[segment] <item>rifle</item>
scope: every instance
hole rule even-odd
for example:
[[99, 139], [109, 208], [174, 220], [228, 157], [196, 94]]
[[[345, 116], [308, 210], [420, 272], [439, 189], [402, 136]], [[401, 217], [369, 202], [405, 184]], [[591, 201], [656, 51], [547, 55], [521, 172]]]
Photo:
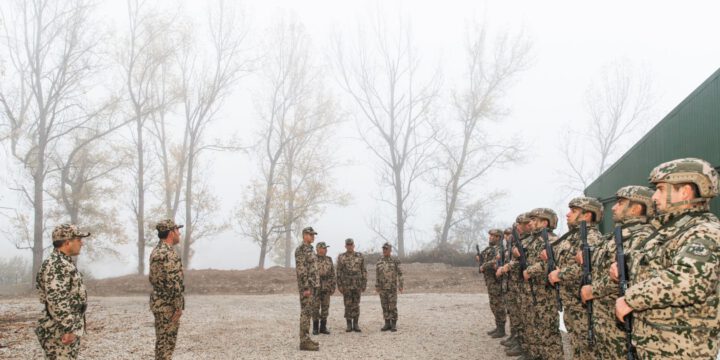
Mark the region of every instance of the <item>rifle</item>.
[[556, 266], [553, 248], [549, 242], [547, 229], [546, 228], [541, 231], [541, 236], [544, 242], [547, 257], [548, 257], [546, 272], [546, 286], [550, 286], [554, 287], [556, 295], [556, 307], [558, 312], [559, 320], [559, 331], [567, 332], [564, 322], [564, 313], [562, 301], [560, 294], [560, 284], [558, 283], [552, 285], [549, 280], [549, 274], [555, 270]]
[[[499, 268], [505, 265], [506, 260], [505, 257], [505, 242], [504, 238], [501, 237], [499, 247], [499, 252], [500, 258], [497, 262], [496, 266]], [[505, 281], [504, 274], [499, 280], [501, 283], [501, 289], [503, 292], [507, 290], [504, 286]]]
[[[592, 250], [587, 241], [587, 225], [586, 221], [580, 221], [580, 238], [582, 242], [583, 273], [581, 283], [581, 288], [585, 285], [592, 285], [591, 262]], [[592, 347], [595, 342], [593, 324], [593, 301], [589, 300], [585, 304], [588, 321], [588, 345]]]
[[[517, 247], [520, 254], [519, 264], [520, 269], [519, 276], [521, 282], [523, 282], [524, 278], [523, 274], [527, 267], [527, 263], [526, 252], [521, 243], [516, 228], [514, 228], [512, 233], [513, 237], [513, 241], [515, 242], [515, 246]], [[528, 283], [529, 283], [532, 298], [533, 302], [533, 305], [537, 305], [536, 295], [535, 292], [533, 282], [531, 279]]]
[[[628, 276], [628, 270], [622, 242], [622, 228], [618, 225], [614, 230], [614, 237], [616, 248], [616, 260], [618, 269], [619, 285], [619, 292], [620, 296], [624, 296], [627, 288]], [[632, 323], [633, 319], [632, 314], [629, 314], [624, 317], [624, 329], [626, 337], [627, 357], [628, 360], [634, 360], [634, 347], [632, 343]]]

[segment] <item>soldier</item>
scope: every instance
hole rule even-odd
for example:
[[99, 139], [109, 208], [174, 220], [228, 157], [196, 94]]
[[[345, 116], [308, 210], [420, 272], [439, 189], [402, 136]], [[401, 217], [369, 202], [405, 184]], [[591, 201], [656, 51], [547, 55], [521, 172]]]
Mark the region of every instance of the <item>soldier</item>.
[[499, 252], [502, 230], [498, 229], [491, 229], [489, 232], [489, 245], [480, 255], [480, 267], [479, 272], [484, 274], [485, 282], [487, 289], [491, 310], [493, 312], [496, 328], [487, 333], [493, 338], [500, 338], [505, 336], [506, 311], [503, 298], [502, 289], [502, 277], [498, 278], [496, 275], [497, 262], [496, 264], [496, 256]]
[[184, 277], [181, 259], [173, 247], [180, 242], [180, 229], [185, 225], [176, 225], [173, 220], [167, 219], [156, 224], [156, 229], [158, 233], [159, 242], [150, 255], [150, 265], [149, 280], [152, 286], [153, 290], [150, 296], [150, 308], [154, 316], [156, 338], [155, 349], [155, 359], [160, 360], [171, 359], [175, 348], [179, 327], [179, 323], [185, 306], [184, 297]]
[[553, 270], [548, 276], [551, 284], [560, 283], [562, 301], [564, 308], [565, 322], [568, 332], [572, 349], [573, 359], [585, 360], [594, 358], [593, 350], [588, 343], [588, 335], [586, 331], [588, 322], [587, 314], [578, 296], [582, 278], [582, 267], [575, 261], [575, 255], [582, 247], [579, 231], [581, 221], [587, 222], [587, 243], [594, 248], [602, 244], [602, 236], [597, 227], [597, 223], [602, 220], [603, 212], [603, 205], [596, 199], [588, 197], [578, 197], [571, 200], [569, 204], [569, 211], [566, 216], [569, 231], [565, 234], [559, 242], [555, 253], [557, 269]]
[[[616, 254], [616, 246], [613, 232], [605, 235], [601, 246], [593, 251], [592, 264], [593, 285], [586, 285], [581, 288], [581, 300], [585, 302], [592, 300], [594, 304], [594, 319], [596, 343], [594, 349], [596, 357], [602, 359], [625, 359], [627, 355], [627, 348], [625, 334], [623, 330], [617, 326], [614, 312], [616, 299], [619, 295], [619, 288], [617, 283], [612, 281], [609, 275], [610, 265], [615, 264]], [[616, 203], [612, 208], [613, 220], [622, 230], [623, 249], [627, 259], [633, 258], [637, 245], [651, 234], [655, 229], [646, 221], [653, 215], [652, 190], [642, 186], [626, 186], [616, 192]], [[577, 262], [582, 266], [582, 251], [575, 255]]]
[[318, 333], [327, 334], [331, 334], [327, 328], [327, 319], [329, 312], [329, 308], [331, 296], [335, 291], [336, 287], [335, 271], [332, 258], [326, 255], [328, 245], [324, 242], [317, 243], [317, 257], [316, 264], [320, 280], [320, 284], [314, 298], [313, 325], [313, 334], [318, 336]]
[[[496, 277], [505, 279], [507, 289], [504, 294], [505, 303], [510, 325], [510, 336], [501, 342], [502, 345], [513, 345], [517, 343], [518, 334], [522, 325], [521, 314], [519, 310], [519, 296], [516, 285], [513, 283], [518, 281], [518, 277], [506, 274], [503, 267], [496, 269]], [[510, 262], [512, 258], [511, 250], [513, 245], [512, 242], [512, 228], [508, 228], [504, 231], [505, 241], [505, 253], [506, 265]]]
[[640, 359], [715, 359], [718, 353], [717, 340], [720, 329], [718, 313], [719, 296], [718, 291], [718, 249], [720, 245], [720, 223], [715, 215], [709, 212], [710, 201], [718, 194], [718, 172], [707, 162], [701, 159], [687, 158], [663, 163], [650, 172], [650, 181], [657, 186], [652, 198], [657, 206], [656, 231], [642, 242], [642, 251], [632, 263], [631, 276], [633, 284], [616, 302], [616, 317], [621, 321], [630, 311], [634, 313], [634, 333], [633, 340]]
[[359, 321], [361, 293], [366, 290], [367, 280], [367, 272], [362, 254], [354, 251], [354, 240], [348, 237], [345, 241], [346, 252], [338, 256], [337, 264], [337, 274], [338, 290], [343, 294], [345, 310], [344, 316], [346, 320], [347, 324], [346, 332], [361, 332], [358, 322]]
[[386, 242], [382, 247], [383, 256], [378, 261], [376, 265], [376, 276], [375, 291], [379, 294], [385, 323], [380, 331], [386, 331], [397, 332], [396, 328], [398, 316], [397, 305], [397, 291], [403, 292], [403, 278], [399, 260], [391, 255], [392, 246]]
[[301, 309], [299, 329], [300, 345], [300, 350], [319, 351], [319, 344], [311, 339], [309, 335], [310, 321], [313, 314], [313, 305], [314, 295], [320, 283], [319, 274], [317, 268], [317, 259], [312, 244], [317, 234], [312, 227], [307, 227], [302, 230], [303, 242], [296, 248], [295, 253], [296, 271]]
[[36, 288], [39, 294], [40, 301], [44, 306], [43, 317], [39, 319], [39, 324], [35, 331], [47, 359], [76, 359], [79, 352], [81, 338], [85, 332], [85, 312], [87, 308], [87, 295], [82, 276], [72, 261], [71, 256], [78, 256], [83, 245], [82, 238], [90, 236], [90, 233], [79, 232], [75, 225], [65, 224], [56, 227], [52, 233], [53, 252], [42, 264], [36, 276]]
[[558, 237], [552, 232], [557, 226], [558, 217], [553, 209], [545, 208], [536, 208], [529, 213], [530, 223], [533, 230], [532, 234], [534, 238], [530, 243], [527, 250], [528, 266], [524, 274], [526, 280], [535, 282], [536, 303], [529, 310], [527, 315], [530, 319], [529, 336], [534, 338], [537, 346], [537, 351], [542, 359], [551, 360], [562, 360], [564, 356], [562, 344], [562, 339], [559, 329], [559, 319], [556, 289], [550, 285], [547, 279], [547, 264], [541, 260], [546, 260], [547, 256], [543, 259], [540, 255], [545, 252], [545, 242], [541, 235], [543, 230], [547, 231], [549, 246], [557, 247]]

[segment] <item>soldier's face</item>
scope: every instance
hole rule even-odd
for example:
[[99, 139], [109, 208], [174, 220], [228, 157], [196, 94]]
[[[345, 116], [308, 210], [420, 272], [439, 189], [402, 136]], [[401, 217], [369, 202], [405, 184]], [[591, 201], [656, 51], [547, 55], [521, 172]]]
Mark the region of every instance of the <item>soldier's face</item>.
[[349, 252], [353, 252], [354, 250], [354, 244], [348, 244], [346, 245], [345, 246], [347, 251]]
[[71, 256], [75, 256], [79, 255], [83, 244], [82, 242], [82, 238], [76, 238], [67, 242], [68, 244], [68, 255]]
[[313, 243], [315, 238], [315, 234], [308, 233], [304, 233], [303, 236], [303, 241], [308, 244], [309, 244]]
[[327, 252], [327, 248], [317, 248], [317, 254], [321, 256], [325, 256]]
[[625, 217], [626, 209], [628, 208], [629, 204], [629, 200], [624, 198], [621, 198], [617, 200], [617, 201], [613, 206], [612, 208], [613, 220], [617, 222], [617, 221], [621, 221]]
[[382, 248], [382, 250], [383, 256], [387, 257], [391, 255], [391, 249], [389, 248]]
[[579, 221], [578, 219], [579, 219], [582, 213], [582, 209], [581, 209], [577, 207], [571, 207], [569, 211], [566, 215], [567, 224], [570, 225], [577, 225]]
[[173, 245], [175, 245], [179, 244], [181, 235], [180, 230], [181, 229], [175, 229], [171, 232], [173, 237], [172, 241]]
[[651, 199], [657, 204], [657, 209], [659, 213], [663, 213], [669, 211], [668, 194], [670, 195], [670, 202], [674, 203], [682, 201], [693, 199], [693, 192], [689, 186], [682, 186], [675, 190], [671, 184], [665, 183], [657, 183], [655, 191]]

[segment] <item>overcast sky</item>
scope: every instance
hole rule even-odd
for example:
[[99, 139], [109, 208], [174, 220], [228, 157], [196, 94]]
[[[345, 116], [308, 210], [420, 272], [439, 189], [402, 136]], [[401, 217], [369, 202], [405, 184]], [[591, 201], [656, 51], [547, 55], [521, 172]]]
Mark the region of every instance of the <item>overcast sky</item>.
[[[512, 112], [491, 128], [501, 138], [518, 136], [527, 150], [521, 163], [505, 169], [498, 169], [476, 187], [479, 194], [501, 189], [507, 193], [493, 213], [495, 223], [508, 227], [517, 214], [535, 207], [552, 207], [563, 217], [566, 210], [558, 172], [564, 167], [558, 144], [570, 124], [585, 121], [584, 93], [604, 65], [624, 60], [651, 73], [656, 102], [647, 129], [657, 122], [720, 66], [720, 48], [716, 45], [720, 29], [718, 1], [606, 1], [593, 3], [573, 1], [459, 1], [384, 1], [380, 2], [329, 0], [245, 1], [253, 36], [259, 36], [280, 13], [293, 14], [306, 26], [319, 60], [326, 58], [333, 33], [347, 34], [366, 22], [375, 7], [379, 7], [389, 19], [401, 16], [411, 22], [415, 43], [428, 67], [441, 66], [444, 80], [443, 96], [447, 99], [462, 70], [466, 23], [473, 21], [484, 23], [494, 30], [524, 31], [532, 41], [533, 65], [520, 75], [504, 101]], [[358, 249], [364, 250], [381, 245], [365, 225], [370, 216], [388, 210], [375, 200], [377, 191], [376, 160], [358, 139], [351, 115], [348, 122], [331, 141], [337, 144], [336, 154], [349, 165], [340, 168], [333, 174], [340, 188], [352, 195], [352, 202], [345, 208], [331, 207], [311, 225], [319, 232], [317, 240], [330, 244], [329, 255], [334, 257], [343, 249], [342, 242], [347, 237], [355, 238]], [[196, 245], [193, 268], [242, 269], [257, 266], [259, 247], [233, 230], [216, 238], [203, 240]], [[257, 168], [249, 155], [233, 153], [212, 154], [210, 170], [212, 188], [221, 200], [222, 216], [229, 217], [242, 198], [242, 192]], [[256, 115], [251, 100], [252, 79], [240, 83], [237, 90], [223, 108], [209, 138], [235, 133], [247, 144], [252, 143]], [[407, 247], [415, 250], [431, 238], [433, 225], [440, 222], [442, 204], [429, 196], [419, 206], [416, 215], [411, 218], [412, 235]], [[103, 277], [131, 273], [136, 266], [134, 243], [123, 248], [124, 259], [103, 261], [92, 266], [93, 274]], [[125, 24], [124, 1], [101, 3], [102, 22], [121, 30]], [[0, 243], [0, 258], [21, 255], [30, 258], [30, 251], [18, 251], [4, 238]], [[188, 1], [179, 6], [189, 13], [203, 15], [205, 1]], [[14, 207], [8, 200], [14, 198], [4, 183], [0, 207]], [[353, 114], [352, 104], [343, 102], [345, 112]], [[134, 227], [128, 216], [128, 233], [132, 234]], [[629, 141], [613, 160], [633, 143]]]

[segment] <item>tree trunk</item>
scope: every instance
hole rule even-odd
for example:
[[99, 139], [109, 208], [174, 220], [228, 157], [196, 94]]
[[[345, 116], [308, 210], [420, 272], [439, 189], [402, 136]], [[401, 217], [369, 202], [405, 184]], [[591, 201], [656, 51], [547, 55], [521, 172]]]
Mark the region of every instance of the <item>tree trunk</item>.
[[193, 229], [192, 222], [192, 188], [195, 151], [194, 146], [191, 146], [188, 155], [188, 162], [185, 195], [185, 232], [182, 250], [182, 258], [185, 269], [189, 269], [190, 263], [190, 253], [192, 241], [192, 233]]
[[34, 217], [33, 240], [33, 267], [31, 284], [34, 284], [35, 279], [41, 265], [43, 258], [43, 232], [44, 194], [43, 190], [44, 176], [44, 154], [39, 154], [38, 159], [39, 163], [34, 176], [34, 194], [33, 198], [34, 204]]
[[401, 184], [401, 178], [400, 169], [395, 169], [395, 184], [396, 206], [396, 221], [397, 241], [398, 255], [401, 259], [405, 256], [404, 237], [404, 227], [403, 204], [404, 206], [403, 197], [403, 190]]
[[144, 159], [143, 136], [143, 125], [140, 117], [141, 112], [137, 111], [137, 142], [138, 164], [137, 180], [138, 200], [136, 215], [137, 231], [137, 240], [138, 262], [137, 271], [139, 275], [144, 275], [145, 253], [144, 210], [145, 195], [144, 178]]

